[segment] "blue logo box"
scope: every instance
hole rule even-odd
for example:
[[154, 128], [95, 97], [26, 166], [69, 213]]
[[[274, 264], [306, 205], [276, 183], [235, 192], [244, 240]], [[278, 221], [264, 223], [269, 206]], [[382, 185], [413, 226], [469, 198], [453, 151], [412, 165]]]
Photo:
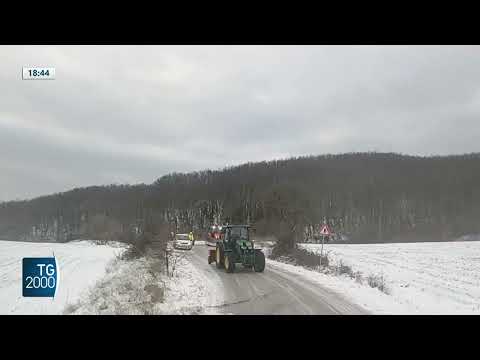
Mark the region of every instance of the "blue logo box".
[[58, 279], [56, 261], [55, 257], [46, 257], [42, 258], [38, 257], [36, 258], [23, 258], [22, 274], [23, 284], [22, 288], [24, 297], [54, 297], [56, 291]]

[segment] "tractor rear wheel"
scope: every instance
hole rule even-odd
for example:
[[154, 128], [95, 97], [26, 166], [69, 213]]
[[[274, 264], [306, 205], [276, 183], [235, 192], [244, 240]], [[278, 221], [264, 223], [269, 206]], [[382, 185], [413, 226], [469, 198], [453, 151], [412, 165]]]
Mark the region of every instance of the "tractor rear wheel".
[[224, 258], [224, 262], [225, 268], [227, 273], [233, 273], [235, 270], [235, 262], [234, 262], [232, 257], [230, 254], [226, 254]]
[[224, 254], [223, 249], [221, 245], [217, 245], [216, 250], [216, 267], [220, 269], [221, 268], [223, 267], [224, 263]]
[[261, 250], [259, 249], [255, 249], [254, 260], [254, 268], [255, 272], [263, 272], [265, 268], [265, 256]]

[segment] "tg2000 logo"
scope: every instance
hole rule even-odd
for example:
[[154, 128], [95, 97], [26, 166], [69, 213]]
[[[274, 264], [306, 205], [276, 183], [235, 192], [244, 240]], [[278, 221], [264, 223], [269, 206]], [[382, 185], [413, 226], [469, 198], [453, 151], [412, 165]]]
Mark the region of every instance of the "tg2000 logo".
[[54, 297], [56, 291], [58, 279], [58, 274], [55, 257], [47, 257], [43, 258], [23, 258], [23, 297]]

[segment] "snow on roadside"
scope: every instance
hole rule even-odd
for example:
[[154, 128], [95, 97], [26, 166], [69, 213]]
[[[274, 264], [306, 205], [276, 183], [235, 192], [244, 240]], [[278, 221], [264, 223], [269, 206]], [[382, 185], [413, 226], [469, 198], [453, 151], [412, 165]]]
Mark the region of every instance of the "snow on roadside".
[[82, 244], [87, 245], [85, 244], [94, 245], [104, 246], [106, 245], [112, 248], [119, 248], [124, 249], [128, 246], [126, 244], [118, 241], [114, 241], [96, 240], [87, 239], [83, 240], [74, 240], [69, 242], [69, 244]]
[[289, 272], [300, 276], [313, 283], [326, 288], [343, 296], [350, 302], [359, 306], [372, 314], [410, 314], [414, 310], [400, 303], [393, 298], [377, 289], [368, 287], [357, 282], [352, 278], [345, 276], [337, 276], [329, 275], [319, 272], [307, 269], [303, 267], [285, 263], [269, 259], [266, 259], [267, 267]]
[[204, 278], [186, 258], [179, 258], [176, 268], [171, 277], [165, 275], [163, 263], [155, 259], [142, 257], [134, 260], [126, 260], [116, 259], [110, 263], [107, 269], [107, 275], [85, 294], [80, 301], [68, 305], [65, 310], [65, 314], [95, 314], [106, 315], [121, 314], [132, 315], [193, 314], [216, 314], [217, 312], [214, 306], [217, 301], [216, 292]]
[[[94, 245], [89, 241], [77, 241], [69, 243], [41, 243], [6, 241], [0, 241], [0, 314], [60, 314], [67, 303], [76, 300], [81, 294], [105, 274], [105, 268], [108, 262], [121, 252], [122, 248]], [[58, 262], [59, 272], [59, 280], [56, 294], [54, 298], [26, 298], [22, 296], [22, 258], [27, 257], [51, 257], [54, 253]]]
[[[325, 244], [324, 251], [328, 252], [331, 263], [336, 264], [340, 262], [351, 267], [354, 272], [359, 271], [366, 277], [370, 275], [379, 275], [384, 277], [389, 293], [389, 297], [402, 306], [405, 310], [391, 312], [394, 313], [433, 314], [480, 314], [480, 242], [465, 241], [446, 242], [377, 244]], [[312, 244], [302, 244], [299, 247], [318, 254], [322, 245]]]
[[203, 273], [198, 271], [194, 265], [187, 258], [182, 258], [179, 263], [173, 278], [167, 278], [167, 294], [165, 303], [159, 306], [159, 310], [164, 313], [173, 314], [215, 314], [219, 313], [215, 306], [221, 303], [222, 297], [218, 289]]

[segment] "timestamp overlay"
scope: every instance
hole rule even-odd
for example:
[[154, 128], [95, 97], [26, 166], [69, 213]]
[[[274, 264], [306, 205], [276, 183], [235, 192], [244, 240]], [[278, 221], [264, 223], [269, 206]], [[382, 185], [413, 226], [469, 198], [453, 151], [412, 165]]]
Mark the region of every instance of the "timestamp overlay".
[[55, 78], [55, 68], [53, 67], [23, 67], [22, 70], [22, 79], [25, 80], [54, 80]]

